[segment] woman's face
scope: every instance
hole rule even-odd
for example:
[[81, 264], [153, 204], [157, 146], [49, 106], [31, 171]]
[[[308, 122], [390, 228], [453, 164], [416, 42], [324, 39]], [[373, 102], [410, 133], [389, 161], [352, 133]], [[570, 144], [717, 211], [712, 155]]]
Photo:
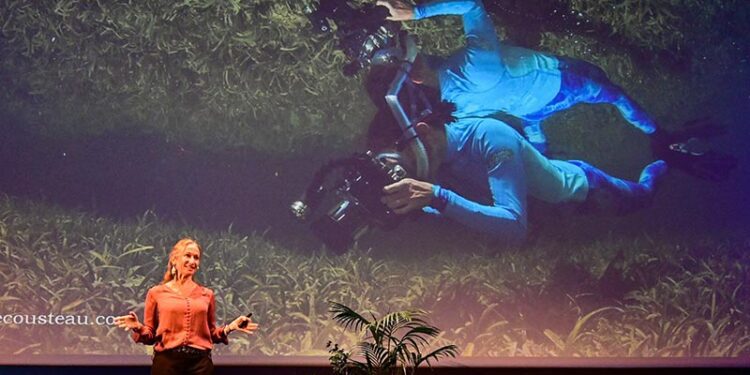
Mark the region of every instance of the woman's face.
[[196, 272], [200, 263], [200, 251], [198, 247], [195, 243], [190, 243], [185, 249], [180, 257], [178, 257], [175, 267], [177, 268], [178, 274], [187, 277], [192, 277]]

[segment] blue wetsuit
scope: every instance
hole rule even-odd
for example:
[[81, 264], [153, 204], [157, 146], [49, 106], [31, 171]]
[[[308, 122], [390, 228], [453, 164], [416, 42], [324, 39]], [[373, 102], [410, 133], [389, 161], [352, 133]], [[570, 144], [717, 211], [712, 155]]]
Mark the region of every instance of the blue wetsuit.
[[601, 69], [584, 61], [558, 57], [527, 49], [506, 45], [498, 40], [494, 27], [480, 0], [442, 0], [415, 6], [415, 16], [417, 20], [440, 15], [461, 15], [467, 42], [466, 47], [445, 58], [427, 57], [428, 63], [438, 74], [442, 99], [457, 104], [457, 117], [484, 116], [502, 112], [524, 119], [526, 132], [538, 132], [539, 139], [530, 138], [531, 142], [544, 144], [544, 137], [539, 125], [540, 121], [561, 110], [566, 109], [578, 103], [609, 103], [615, 105], [627, 121], [649, 135], [657, 129], [654, 121], [621, 89], [610, 81]]
[[[619, 214], [648, 205], [653, 192], [654, 176], [665, 172], [664, 163], [660, 161], [647, 166], [642, 174], [640, 184], [614, 178], [583, 162], [571, 161], [549, 160], [525, 140], [519, 133], [503, 122], [492, 118], [462, 118], [445, 126], [447, 145], [446, 156], [440, 169], [455, 182], [456, 192], [438, 184], [433, 185], [433, 202], [424, 212], [447, 217], [475, 230], [493, 235], [515, 244], [524, 238], [527, 226], [526, 197], [527, 193], [546, 202], [581, 202], [593, 209], [612, 209]], [[467, 199], [464, 190], [483, 190], [489, 192], [487, 199]]]
[[[513, 242], [521, 240], [525, 235], [527, 222], [526, 201], [527, 192], [541, 199], [554, 202], [565, 201], [583, 201], [587, 196], [588, 184], [582, 169], [566, 162], [549, 160], [539, 153], [513, 129], [499, 120], [488, 118], [463, 118], [446, 126], [447, 153], [441, 170], [461, 185], [455, 188], [462, 190], [489, 191], [490, 198], [481, 203], [469, 199], [437, 184], [432, 188], [435, 198], [433, 207], [425, 210], [429, 213], [441, 214], [478, 231], [497, 235]], [[538, 189], [544, 179], [547, 189]], [[537, 173], [528, 173], [534, 168]]]

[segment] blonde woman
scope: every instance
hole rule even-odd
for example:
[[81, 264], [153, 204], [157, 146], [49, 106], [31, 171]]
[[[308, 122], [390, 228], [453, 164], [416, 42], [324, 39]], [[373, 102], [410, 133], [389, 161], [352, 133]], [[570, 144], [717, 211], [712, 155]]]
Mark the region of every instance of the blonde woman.
[[143, 323], [140, 322], [134, 312], [116, 318], [115, 323], [118, 327], [132, 331], [133, 341], [154, 346], [154, 354], [151, 374], [213, 374], [213, 365], [210, 353], [214, 343], [228, 343], [228, 334], [237, 330], [251, 335], [258, 327], [248, 316], [241, 316], [225, 326], [217, 326], [215, 316], [216, 305], [213, 291], [196, 283], [193, 278], [199, 268], [202, 251], [200, 245], [193, 239], [183, 238], [175, 244], [170, 254], [166, 272], [162, 283], [149, 289], [146, 298]]

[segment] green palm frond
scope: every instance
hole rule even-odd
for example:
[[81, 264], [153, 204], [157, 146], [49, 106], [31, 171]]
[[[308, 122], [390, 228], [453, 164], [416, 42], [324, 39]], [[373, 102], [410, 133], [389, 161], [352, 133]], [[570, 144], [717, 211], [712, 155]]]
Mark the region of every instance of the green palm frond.
[[368, 365], [373, 368], [387, 368], [395, 366], [397, 363], [397, 357], [395, 353], [382, 346], [373, 343], [365, 342], [360, 342], [357, 346], [360, 352], [365, 359]]
[[447, 345], [436, 349], [424, 356], [414, 360], [413, 365], [416, 369], [421, 363], [425, 363], [431, 367], [430, 360], [434, 360], [437, 361], [442, 358], [449, 357], [453, 358], [457, 357], [459, 348], [455, 345]]
[[369, 333], [365, 340], [357, 344], [353, 355], [364, 360], [354, 360], [350, 354], [346, 356], [348, 367], [332, 361], [335, 373], [344, 374], [354, 369], [369, 374], [391, 373], [395, 369], [404, 374], [413, 373], [420, 364], [438, 360], [445, 357], [455, 357], [458, 353], [458, 347], [454, 345], [443, 346], [423, 355], [421, 351], [430, 346], [430, 339], [438, 336], [441, 331], [427, 322], [425, 318], [426, 312], [419, 310], [408, 310], [389, 313], [378, 319], [373, 314], [373, 322], [367, 322], [362, 316], [346, 306], [335, 302], [330, 302], [334, 319], [348, 329], [363, 330]]
[[371, 324], [371, 328], [379, 331], [388, 332], [393, 332], [404, 324], [413, 321], [415, 312], [409, 311], [400, 311], [396, 312], [390, 313], [379, 319], [375, 321]]
[[329, 301], [330, 306], [329, 311], [334, 314], [333, 319], [340, 324], [346, 329], [350, 328], [356, 331], [360, 330], [364, 327], [371, 325], [370, 321], [347, 306], [331, 301]]
[[441, 331], [435, 327], [429, 326], [417, 326], [412, 328], [404, 334], [400, 340], [400, 342], [408, 345], [416, 350], [423, 346], [429, 345], [429, 338], [433, 338], [437, 336]]
[[409, 323], [413, 312], [407, 311], [402, 311], [398, 312], [390, 313], [379, 319], [376, 319], [365, 327], [369, 332], [374, 342], [375, 342], [381, 345], [386, 345], [390, 342], [395, 343], [393, 339], [392, 339], [395, 332], [401, 329], [404, 325]]

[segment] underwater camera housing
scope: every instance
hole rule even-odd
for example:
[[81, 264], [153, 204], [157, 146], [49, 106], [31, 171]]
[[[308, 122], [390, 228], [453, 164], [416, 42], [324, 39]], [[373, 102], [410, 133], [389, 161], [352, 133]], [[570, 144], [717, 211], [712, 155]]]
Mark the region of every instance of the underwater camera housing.
[[[372, 227], [388, 230], [394, 228], [403, 221], [404, 216], [396, 214], [381, 202], [383, 187], [401, 180], [407, 176], [406, 170], [399, 164], [399, 156], [389, 153], [375, 155], [371, 150], [364, 153], [357, 153], [350, 157], [331, 161], [320, 168], [316, 173], [301, 199], [291, 205], [292, 212], [300, 220], [309, 222], [313, 232], [329, 249], [338, 254], [344, 253], [354, 241]], [[409, 147], [415, 158], [415, 170], [410, 174], [415, 178], [426, 179], [429, 169], [429, 162], [424, 145], [412, 125], [431, 112], [431, 107], [424, 92], [408, 78], [411, 65], [410, 61], [403, 61], [385, 96], [386, 101], [402, 132], [401, 138], [398, 142], [400, 148]], [[332, 189], [325, 189], [325, 180], [337, 170], [341, 171], [334, 183]], [[325, 203], [329, 208], [326, 214], [314, 219], [312, 217], [317, 208]], [[335, 192], [335, 203], [325, 202], [326, 193], [331, 190]]]
[[[358, 237], [362, 235], [372, 225], [385, 229], [395, 228], [404, 217], [396, 214], [380, 201], [383, 187], [398, 181], [406, 177], [406, 171], [398, 164], [387, 163], [381, 158], [368, 151], [364, 153], [356, 153], [350, 157], [333, 160], [320, 168], [300, 200], [293, 203], [291, 207], [293, 214], [300, 220], [308, 220], [323, 202], [327, 192], [331, 190], [335, 192], [335, 201], [327, 213], [316, 218], [310, 224], [313, 232], [329, 249], [338, 254], [344, 253]], [[328, 190], [324, 184], [327, 177], [336, 171], [340, 171], [340, 179]]]
[[352, 76], [360, 70], [374, 64], [382, 64], [394, 62], [403, 59], [402, 52], [398, 45], [400, 27], [398, 23], [385, 20], [389, 15], [388, 9], [382, 6], [377, 6], [373, 4], [365, 4], [360, 7], [356, 8], [351, 5], [349, 0], [320, 0], [317, 6], [309, 3], [305, 8], [305, 12], [315, 31], [322, 34], [335, 34], [339, 41], [339, 47], [345, 54], [350, 61], [343, 68], [343, 73], [347, 76]]

